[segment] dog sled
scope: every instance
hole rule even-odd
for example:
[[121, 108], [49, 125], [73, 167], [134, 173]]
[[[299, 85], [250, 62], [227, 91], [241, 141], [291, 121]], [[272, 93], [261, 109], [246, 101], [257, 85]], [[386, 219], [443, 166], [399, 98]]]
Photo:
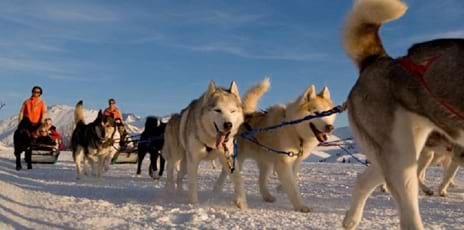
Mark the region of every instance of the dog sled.
[[138, 157], [137, 153], [138, 151], [138, 144], [140, 140], [140, 136], [141, 135], [137, 134], [136, 135], [132, 135], [127, 137], [127, 140], [125, 140], [126, 144], [124, 147], [118, 146], [119, 142], [114, 145], [113, 147], [115, 148], [117, 152], [116, 153], [113, 157], [111, 163], [114, 164], [133, 164], [137, 163]]
[[60, 153], [60, 149], [55, 145], [51, 145], [36, 143], [38, 144], [33, 144], [31, 147], [31, 162], [35, 164], [55, 164], [58, 160]]

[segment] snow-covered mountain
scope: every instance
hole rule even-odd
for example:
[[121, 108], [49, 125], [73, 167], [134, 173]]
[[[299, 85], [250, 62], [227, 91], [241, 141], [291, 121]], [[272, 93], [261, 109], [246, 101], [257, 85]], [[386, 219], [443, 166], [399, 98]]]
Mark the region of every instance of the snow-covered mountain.
[[[333, 144], [329, 146], [320, 146], [313, 150], [313, 154], [306, 160], [312, 162], [339, 162], [360, 163], [350, 155], [347, 151], [353, 154], [357, 158], [364, 162], [365, 158], [360, 152], [353, 140], [351, 139], [352, 135], [351, 131], [349, 127], [342, 127], [335, 129], [334, 133], [329, 138], [328, 142]], [[48, 108], [48, 112], [54, 124], [62, 135], [64, 139], [65, 146], [69, 146], [70, 139], [74, 126], [74, 107], [63, 105], [53, 105]], [[13, 116], [0, 122], [0, 149], [13, 146], [13, 134], [17, 126], [17, 116]], [[127, 128], [130, 133], [142, 133], [144, 126], [145, 118], [139, 116], [133, 113], [126, 113], [122, 116]], [[84, 113], [86, 123], [93, 121], [97, 115], [98, 110], [86, 109]], [[168, 118], [163, 118], [164, 122], [167, 122]]]
[[[71, 135], [74, 128], [74, 107], [69, 106], [65, 105], [55, 105], [48, 107], [48, 116], [52, 119], [53, 123], [57, 128], [60, 133], [63, 137], [65, 145], [66, 147], [70, 141]], [[0, 148], [2, 148], [1, 146], [13, 146], [13, 134], [16, 128], [17, 128], [18, 120], [17, 114], [0, 122]], [[138, 133], [142, 132], [144, 125], [145, 119], [139, 116], [132, 113], [123, 114], [124, 123], [125, 123], [129, 133]], [[84, 118], [86, 123], [92, 122], [97, 116], [99, 110], [88, 109], [84, 109]]]

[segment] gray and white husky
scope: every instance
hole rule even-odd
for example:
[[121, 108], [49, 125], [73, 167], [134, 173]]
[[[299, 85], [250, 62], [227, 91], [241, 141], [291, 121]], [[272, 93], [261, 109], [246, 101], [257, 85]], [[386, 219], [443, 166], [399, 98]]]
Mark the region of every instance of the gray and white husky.
[[418, 202], [418, 191], [417, 162], [421, 151], [430, 133], [435, 130], [441, 133], [455, 143], [464, 144], [464, 92], [461, 87], [464, 83], [464, 39], [442, 39], [416, 44], [410, 48], [407, 55], [400, 59], [391, 58], [384, 49], [378, 32], [383, 23], [397, 19], [407, 11], [407, 5], [399, 0], [356, 0], [345, 25], [344, 42], [346, 51], [359, 68], [359, 78], [350, 93], [347, 101], [349, 122], [356, 140], [372, 164], [358, 177], [354, 188], [351, 207], [347, 212], [343, 222], [344, 229], [354, 229], [361, 220], [364, 206], [367, 199], [376, 186], [385, 182], [398, 206], [401, 229], [423, 229]]
[[104, 117], [100, 109], [97, 118], [92, 122], [86, 125], [84, 119], [83, 102], [79, 101], [76, 105], [74, 114], [75, 118], [75, 128], [72, 134], [71, 141], [71, 146], [74, 162], [75, 160], [77, 175], [77, 179], [80, 179], [84, 171], [84, 166], [87, 162], [91, 164], [94, 173], [98, 178], [102, 175], [107, 159], [112, 154], [114, 141], [117, 133], [117, 129], [115, 121], [110, 117]]
[[[167, 162], [167, 178], [166, 187], [169, 192], [175, 190], [174, 179], [174, 175], [177, 167], [179, 167], [177, 189], [182, 191], [182, 178], [186, 172], [188, 176], [188, 190], [190, 202], [194, 204], [198, 203], [198, 168], [201, 160], [212, 160], [218, 158], [222, 163], [224, 167], [230, 167], [233, 151], [233, 139], [242, 123], [244, 118], [240, 96], [236, 83], [232, 82], [229, 89], [218, 88], [212, 80], [205, 93], [199, 98], [193, 101], [179, 114], [172, 116], [166, 128], [165, 135], [165, 143], [163, 147], [162, 153]], [[235, 191], [235, 204], [242, 209], [247, 208], [246, 195], [243, 186], [243, 182], [238, 170], [232, 174]]]

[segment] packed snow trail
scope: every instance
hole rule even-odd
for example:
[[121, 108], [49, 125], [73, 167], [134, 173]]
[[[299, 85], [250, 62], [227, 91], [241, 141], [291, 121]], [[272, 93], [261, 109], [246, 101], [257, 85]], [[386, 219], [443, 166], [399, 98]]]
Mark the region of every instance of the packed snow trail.
[[[70, 152], [62, 152], [58, 163], [54, 165], [34, 165], [34, 169], [18, 171], [14, 169], [12, 149], [0, 151], [0, 229], [105, 229], [109, 228], [124, 229], [194, 228], [209, 229], [340, 229], [343, 216], [349, 205], [353, 183], [357, 174], [365, 168], [361, 165], [330, 163], [303, 163], [299, 178], [302, 193], [307, 205], [314, 210], [309, 214], [294, 212], [285, 194], [276, 191], [277, 181], [273, 175], [268, 185], [277, 199], [276, 203], [264, 203], [258, 191], [256, 166], [251, 161], [247, 161], [243, 174], [248, 197], [249, 210], [241, 211], [232, 205], [232, 186], [229, 181], [222, 194], [215, 194], [211, 191], [216, 177], [220, 174], [220, 169], [213, 169], [208, 162], [202, 163], [200, 168], [199, 187], [200, 204], [196, 206], [189, 205], [186, 193], [180, 195], [164, 193], [164, 177], [158, 182], [149, 178], [146, 172], [148, 160], [144, 164], [143, 176], [135, 176], [136, 165], [112, 165], [109, 172], [100, 179], [87, 177], [80, 181], [75, 180], [76, 173]], [[461, 170], [456, 179], [460, 188], [450, 188], [449, 198], [420, 196], [421, 212], [427, 229], [461, 229], [464, 224], [464, 174]], [[389, 195], [376, 192], [368, 201], [359, 229], [397, 229], [399, 222], [393, 202]], [[439, 183], [440, 168], [434, 167], [428, 172], [428, 179], [436, 189]]]

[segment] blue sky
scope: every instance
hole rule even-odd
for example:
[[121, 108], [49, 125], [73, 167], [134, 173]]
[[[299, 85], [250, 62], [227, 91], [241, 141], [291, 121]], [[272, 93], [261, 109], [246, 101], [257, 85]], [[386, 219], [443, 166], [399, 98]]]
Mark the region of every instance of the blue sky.
[[[345, 54], [341, 46], [341, 29], [346, 13], [351, 6], [351, 1], [345, 0], [241, 1], [61, 1], [10, 1], [0, 0], [0, 100], [7, 104], [0, 112], [0, 120], [17, 113], [22, 101], [30, 96], [32, 85], [41, 85], [44, 89], [44, 98], [49, 105], [58, 104], [74, 105], [81, 98], [88, 108], [105, 108], [108, 97], [114, 97], [123, 112], [133, 112], [140, 115], [166, 115], [180, 110], [205, 90], [210, 79], [215, 80], [218, 85], [228, 86], [231, 80], [237, 80], [241, 92], [267, 75], [271, 77], [272, 87], [261, 103], [263, 108], [275, 103], [285, 103], [301, 94], [306, 87], [314, 83], [318, 89], [325, 85], [329, 86], [335, 104], [343, 103], [357, 76], [357, 71]], [[408, 0], [409, 10], [404, 17], [383, 27], [381, 32], [387, 51], [395, 57], [404, 54], [411, 43], [439, 37], [464, 37], [464, 0]], [[346, 116], [342, 114], [337, 121], [338, 126], [347, 125]]]

